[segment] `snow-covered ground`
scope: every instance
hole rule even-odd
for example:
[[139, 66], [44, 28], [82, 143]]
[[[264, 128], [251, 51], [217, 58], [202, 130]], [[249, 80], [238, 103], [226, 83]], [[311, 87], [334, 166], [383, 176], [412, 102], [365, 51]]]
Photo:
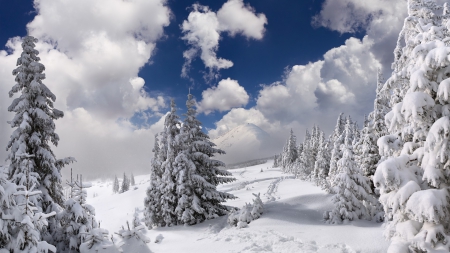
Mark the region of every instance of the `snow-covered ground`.
[[[248, 227], [240, 229], [227, 225], [227, 217], [222, 217], [193, 226], [179, 226], [149, 230], [146, 235], [152, 239], [150, 243], [133, 248], [133, 253], [148, 252], [160, 253], [173, 252], [193, 252], [197, 253], [224, 252], [321, 252], [325, 253], [342, 252], [386, 252], [388, 243], [382, 236], [383, 229], [382, 224], [369, 221], [356, 221], [343, 225], [333, 225], [325, 224], [322, 220], [323, 211], [332, 209], [331, 196], [311, 183], [295, 179], [290, 175], [282, 173], [279, 168], [272, 168], [273, 159], [264, 164], [245, 168], [231, 170], [237, 181], [229, 184], [219, 186], [219, 190], [233, 193], [238, 199], [227, 201], [228, 205], [241, 208], [246, 202], [251, 203], [254, 197], [252, 193], [260, 193], [265, 206], [264, 212], [261, 218], [250, 223]], [[88, 189], [88, 203], [95, 207], [97, 219], [101, 221], [101, 227], [108, 229], [110, 233], [117, 232], [122, 225], [126, 227], [126, 221], [132, 221], [135, 208], [144, 209], [143, 201], [145, 197], [145, 192], [149, 182], [149, 175], [135, 176], [136, 184], [130, 191], [120, 194], [112, 194], [112, 182], [93, 182], [93, 187]], [[160, 242], [155, 243], [156, 237], [160, 237]]]

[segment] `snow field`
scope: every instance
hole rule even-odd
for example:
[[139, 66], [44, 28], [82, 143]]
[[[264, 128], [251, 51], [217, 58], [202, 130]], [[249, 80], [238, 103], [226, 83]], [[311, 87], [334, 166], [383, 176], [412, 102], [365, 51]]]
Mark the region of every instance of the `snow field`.
[[[244, 168], [232, 170], [233, 175], [237, 180], [231, 183], [218, 186], [219, 190], [231, 193], [239, 198], [229, 201], [225, 204], [240, 208], [247, 203], [252, 203], [253, 194], [261, 193], [261, 198], [265, 205], [264, 212], [260, 218], [251, 222], [247, 228], [238, 229], [227, 224], [227, 217], [221, 217], [193, 226], [179, 226], [160, 228], [147, 231], [147, 235], [152, 241], [146, 245], [132, 247], [134, 253], [152, 253], [185, 252], [205, 253], [216, 252], [278, 252], [282, 253], [297, 252], [328, 252], [332, 253], [369, 252], [386, 252], [389, 243], [382, 237], [382, 224], [369, 221], [356, 221], [342, 225], [333, 225], [325, 224], [322, 220], [322, 215], [324, 211], [332, 209], [331, 195], [326, 193], [311, 183], [292, 178], [292, 175], [284, 174], [277, 168], [271, 168], [274, 161], [270, 160], [265, 164]], [[93, 187], [88, 188], [88, 197], [87, 202], [96, 208], [96, 217], [101, 223], [101, 227], [109, 230], [110, 234], [118, 231], [121, 226], [126, 226], [126, 221], [132, 221], [135, 208], [144, 209], [145, 192], [149, 184], [149, 175], [135, 176], [136, 185], [131, 187], [128, 192], [117, 194], [112, 194], [112, 182], [93, 182]], [[155, 243], [157, 236], [161, 242]], [[94, 192], [97, 196], [93, 197]], [[113, 236], [118, 239], [117, 235]]]

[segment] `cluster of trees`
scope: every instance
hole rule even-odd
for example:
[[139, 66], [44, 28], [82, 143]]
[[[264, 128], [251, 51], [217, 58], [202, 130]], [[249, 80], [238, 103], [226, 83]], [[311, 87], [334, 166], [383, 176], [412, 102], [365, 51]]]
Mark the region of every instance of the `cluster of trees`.
[[[340, 113], [334, 131], [326, 140], [324, 133], [318, 126], [314, 126], [311, 133], [307, 130], [303, 142], [297, 145], [296, 137], [292, 130], [281, 154], [275, 156], [274, 166], [282, 168], [283, 172], [295, 174], [297, 178], [314, 182], [328, 192], [335, 194], [333, 201], [335, 205], [335, 209], [324, 214], [324, 219], [331, 223], [341, 223], [346, 220], [363, 219], [375, 219], [379, 221], [383, 221], [383, 214], [373, 185], [370, 180], [373, 176], [380, 158], [378, 152], [377, 139], [386, 134], [386, 128], [383, 120], [378, 120], [386, 115], [386, 99], [377, 95], [374, 111], [365, 117], [364, 126], [361, 130], [350, 116], [345, 117]], [[384, 81], [379, 71], [377, 90], [380, 90]]]
[[221, 203], [229, 199], [236, 198], [231, 194], [217, 191], [216, 186], [222, 183], [227, 183], [235, 180], [228, 171], [218, 168], [224, 166], [223, 162], [213, 159], [214, 154], [223, 154], [224, 151], [214, 148], [215, 144], [210, 141], [208, 135], [202, 132], [201, 123], [196, 117], [195, 101], [190, 93], [186, 102], [187, 110], [184, 121], [180, 122], [179, 117], [176, 113], [176, 105], [172, 99], [171, 104], [171, 110], [166, 116], [163, 131], [155, 136], [154, 157], [151, 164], [151, 178], [145, 201], [145, 224], [150, 228], [157, 226], [170, 226], [180, 224], [194, 224], [223, 215], [227, 214], [229, 209]]
[[23, 51], [17, 62], [17, 67], [13, 72], [16, 83], [9, 93], [10, 97], [17, 96], [7, 110], [15, 114], [14, 118], [8, 122], [14, 130], [7, 145], [9, 166], [0, 168], [0, 252], [78, 252], [98, 228], [94, 213], [94, 208], [86, 203], [86, 186], [81, 179], [73, 180], [68, 184], [71, 189], [70, 197], [66, 199], [63, 192], [61, 169], [66, 165], [76, 160], [71, 157], [57, 160], [49, 144], [58, 145], [59, 138], [55, 131], [55, 120], [63, 117], [63, 113], [52, 106], [56, 97], [42, 81], [45, 77], [44, 71], [45, 67], [40, 62], [39, 53], [35, 48], [36, 38], [29, 36], [25, 36], [22, 45]]
[[113, 182], [113, 193], [122, 193], [128, 191], [130, 188], [130, 186], [134, 186], [135, 185], [135, 181], [133, 173], [132, 172], [130, 178], [127, 177], [125, 173], [124, 172], [121, 187], [117, 176], [115, 176], [115, 178]]
[[[408, 0], [408, 16], [399, 35], [397, 46], [394, 52], [395, 60], [392, 66], [393, 71], [391, 76], [385, 83], [379, 78], [374, 106], [374, 110], [365, 121], [363, 129], [358, 131], [348, 117], [344, 125], [341, 115], [332, 135], [325, 141], [321, 138], [307, 136], [303, 144], [296, 147], [295, 138], [292, 133], [281, 155], [277, 156], [276, 163], [286, 171], [315, 181], [330, 192], [336, 194], [333, 200], [336, 206], [334, 210], [325, 214], [325, 218], [332, 222], [340, 222], [341, 220], [359, 218], [376, 210], [376, 200], [380, 202], [385, 213], [384, 218], [386, 222], [385, 236], [392, 241], [387, 252], [449, 252], [450, 230], [450, 67], [450, 9], [447, 3], [441, 5], [432, 0]], [[374, 194], [374, 187], [380, 195]]]

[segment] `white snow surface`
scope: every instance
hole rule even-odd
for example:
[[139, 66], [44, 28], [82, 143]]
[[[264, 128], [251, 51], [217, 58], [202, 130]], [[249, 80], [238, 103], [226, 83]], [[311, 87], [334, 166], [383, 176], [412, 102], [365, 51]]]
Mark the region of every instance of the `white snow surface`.
[[[182, 252], [208, 253], [213, 252], [278, 252], [283, 253], [296, 252], [350, 253], [355, 252], [386, 252], [389, 244], [383, 237], [383, 228], [382, 224], [369, 221], [355, 221], [341, 225], [332, 225], [324, 223], [322, 219], [323, 211], [332, 210], [333, 206], [331, 199], [333, 195], [328, 194], [310, 182], [295, 179], [289, 174], [283, 174], [279, 168], [272, 168], [273, 160], [269, 160], [266, 164], [231, 170], [236, 181], [228, 184], [219, 186], [219, 190], [231, 193], [239, 198], [229, 201], [225, 204], [240, 208], [254, 199], [254, 194], [261, 193], [261, 198], [264, 203], [264, 212], [259, 219], [253, 221], [245, 228], [230, 227], [227, 223], [227, 215], [192, 226], [178, 226], [153, 229], [146, 231], [146, 236], [150, 238], [152, 242], [146, 244], [141, 242], [131, 245], [124, 245], [127, 252], [142, 253], [152, 252], [157, 253]], [[126, 229], [126, 221], [132, 222], [135, 209], [144, 210], [144, 202], [145, 192], [149, 184], [149, 175], [135, 176], [136, 185], [131, 187], [129, 191], [119, 194], [113, 194], [111, 182], [92, 181], [93, 186], [87, 189], [88, 193], [87, 203], [95, 207], [97, 220], [101, 221], [101, 227], [109, 230], [110, 234], [118, 231], [123, 225]], [[119, 241], [118, 235], [114, 235], [115, 240]], [[143, 218], [142, 211], [139, 216]]]

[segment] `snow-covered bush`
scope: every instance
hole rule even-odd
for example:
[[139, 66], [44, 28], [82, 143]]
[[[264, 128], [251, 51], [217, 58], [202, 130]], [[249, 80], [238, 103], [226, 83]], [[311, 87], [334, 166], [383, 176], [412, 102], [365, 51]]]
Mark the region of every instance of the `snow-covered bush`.
[[108, 230], [101, 228], [95, 228], [85, 234], [85, 240], [80, 246], [80, 253], [102, 253], [100, 252], [109, 253], [117, 253], [121, 252], [114, 243], [109, 240], [109, 234]]
[[239, 228], [245, 228], [250, 222], [259, 218], [260, 218], [263, 213], [264, 209], [264, 206], [262, 201], [260, 198], [260, 193], [256, 194], [252, 194], [256, 197], [253, 201], [253, 204], [247, 203], [245, 205], [242, 209], [236, 210], [231, 211], [230, 213], [227, 221], [230, 226], [236, 226]]

